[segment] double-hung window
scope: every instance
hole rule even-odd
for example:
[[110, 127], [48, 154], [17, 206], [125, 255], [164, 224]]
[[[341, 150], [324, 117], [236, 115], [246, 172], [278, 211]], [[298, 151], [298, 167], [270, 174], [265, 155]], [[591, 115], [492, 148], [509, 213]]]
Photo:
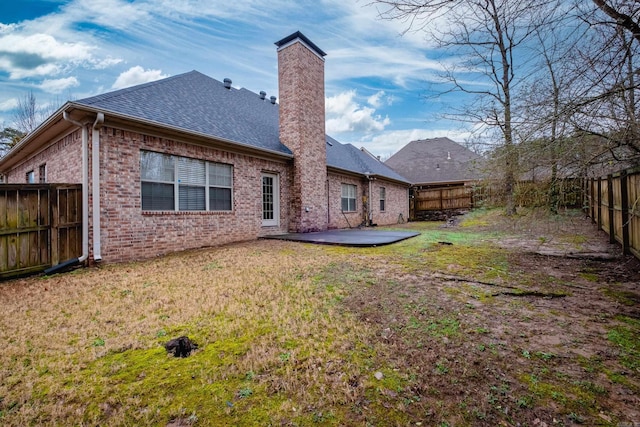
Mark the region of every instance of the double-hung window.
[[232, 210], [232, 193], [233, 169], [231, 165], [218, 163], [208, 163], [209, 189], [209, 210], [223, 211]]
[[232, 187], [233, 167], [227, 164], [217, 163], [147, 151], [141, 151], [141, 174], [142, 210], [205, 211], [209, 210], [222, 211], [232, 211]]
[[341, 208], [343, 212], [352, 212], [356, 211], [356, 195], [357, 187], [354, 185], [346, 184], [342, 184]]
[[380, 187], [380, 212], [384, 212], [385, 211], [386, 203], [386, 188], [384, 187]]

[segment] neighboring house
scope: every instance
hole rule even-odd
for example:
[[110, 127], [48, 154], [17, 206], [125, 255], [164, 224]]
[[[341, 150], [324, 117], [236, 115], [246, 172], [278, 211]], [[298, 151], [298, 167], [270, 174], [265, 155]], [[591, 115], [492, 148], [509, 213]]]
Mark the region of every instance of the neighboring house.
[[482, 157], [448, 138], [444, 137], [412, 141], [388, 159], [385, 163], [410, 181], [416, 189], [424, 189], [442, 187], [465, 186], [482, 179], [482, 167], [484, 162]]
[[446, 137], [412, 141], [387, 160], [385, 164], [391, 167], [397, 172], [411, 181], [409, 220], [438, 219], [444, 213], [457, 212], [474, 207], [474, 195], [471, 186], [482, 178], [480, 169], [484, 163], [482, 157]]
[[68, 102], [11, 150], [0, 162], [0, 171], [8, 183], [42, 182], [83, 184], [83, 254], [79, 261], [89, 260], [114, 262], [150, 257], [174, 251], [253, 239], [261, 236], [291, 232], [306, 232], [359, 225], [363, 223], [395, 224], [400, 215], [407, 219], [409, 181], [398, 173], [349, 144], [344, 145], [325, 135], [324, 52], [298, 31], [277, 43], [280, 100], [233, 87], [228, 79], [221, 83], [196, 71], [80, 100]]

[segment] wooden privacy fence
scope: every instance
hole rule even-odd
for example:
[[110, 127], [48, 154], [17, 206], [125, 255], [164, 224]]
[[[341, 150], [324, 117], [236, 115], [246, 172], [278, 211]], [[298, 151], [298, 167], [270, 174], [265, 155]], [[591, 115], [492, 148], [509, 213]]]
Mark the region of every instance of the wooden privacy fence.
[[410, 219], [414, 220], [422, 217], [424, 213], [436, 211], [441, 211], [461, 209], [468, 209], [473, 207], [473, 192], [471, 187], [463, 186], [458, 186], [454, 187], [447, 187], [428, 189], [413, 189], [411, 194], [410, 203]]
[[640, 259], [640, 168], [634, 168], [596, 179], [590, 179], [588, 192], [590, 215], [593, 221], [603, 230], [609, 234], [611, 244], [617, 241], [621, 243], [625, 254], [632, 254]]
[[4, 278], [41, 271], [66, 260], [80, 256], [82, 251], [82, 185], [70, 184], [0, 184], [0, 278]]

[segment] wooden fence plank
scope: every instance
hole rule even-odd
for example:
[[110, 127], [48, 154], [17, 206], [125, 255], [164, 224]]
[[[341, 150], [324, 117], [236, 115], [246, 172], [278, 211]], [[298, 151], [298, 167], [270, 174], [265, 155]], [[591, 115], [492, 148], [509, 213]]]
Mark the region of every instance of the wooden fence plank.
[[602, 179], [598, 179], [597, 184], [597, 192], [596, 190], [597, 198], [597, 224], [598, 228], [602, 228], [603, 223], [602, 218], [602, 213], [603, 209], [602, 208], [603, 204], [602, 193]]
[[632, 254], [640, 259], [640, 168], [634, 168], [611, 175], [592, 180], [590, 190], [593, 195], [590, 199], [590, 211], [594, 222], [609, 235], [610, 241], [621, 243], [624, 254]]
[[620, 195], [620, 216], [621, 238], [624, 254], [630, 254], [629, 245], [629, 224], [628, 222], [629, 218], [628, 213], [629, 201], [628, 197], [629, 195], [627, 186], [628, 182], [627, 175], [627, 171], [622, 171], [618, 180], [619, 181]]
[[0, 230], [2, 230], [6, 228], [8, 228], [7, 221], [7, 196], [8, 198], [7, 191], [2, 190], [4, 191], [0, 191]]
[[640, 258], [640, 173], [628, 175], [628, 205], [629, 227], [629, 251], [634, 254], [638, 258]]
[[40, 184], [27, 184], [23, 185], [3, 184], [0, 188], [0, 279], [21, 274], [40, 271], [64, 261], [81, 255], [82, 217], [82, 190], [80, 185]]

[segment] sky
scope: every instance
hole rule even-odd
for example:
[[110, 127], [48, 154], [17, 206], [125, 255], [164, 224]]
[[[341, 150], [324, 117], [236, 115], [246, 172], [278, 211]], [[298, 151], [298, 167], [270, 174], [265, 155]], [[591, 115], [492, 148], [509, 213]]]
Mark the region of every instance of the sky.
[[299, 30], [327, 54], [325, 65], [326, 128], [328, 134], [343, 143], [352, 143], [386, 159], [412, 140], [445, 136], [462, 143], [471, 134], [461, 123], [444, 120], [439, 115], [460, 101], [453, 97], [436, 96], [441, 53], [436, 51], [424, 32], [407, 31], [407, 23], [380, 19], [380, 10], [368, 0], [67, 0], [0, 0], [0, 127], [11, 127], [19, 100], [32, 91], [39, 106], [53, 112], [66, 101], [83, 98], [195, 70], [220, 81], [230, 78], [234, 87], [278, 96], [276, 41]]

